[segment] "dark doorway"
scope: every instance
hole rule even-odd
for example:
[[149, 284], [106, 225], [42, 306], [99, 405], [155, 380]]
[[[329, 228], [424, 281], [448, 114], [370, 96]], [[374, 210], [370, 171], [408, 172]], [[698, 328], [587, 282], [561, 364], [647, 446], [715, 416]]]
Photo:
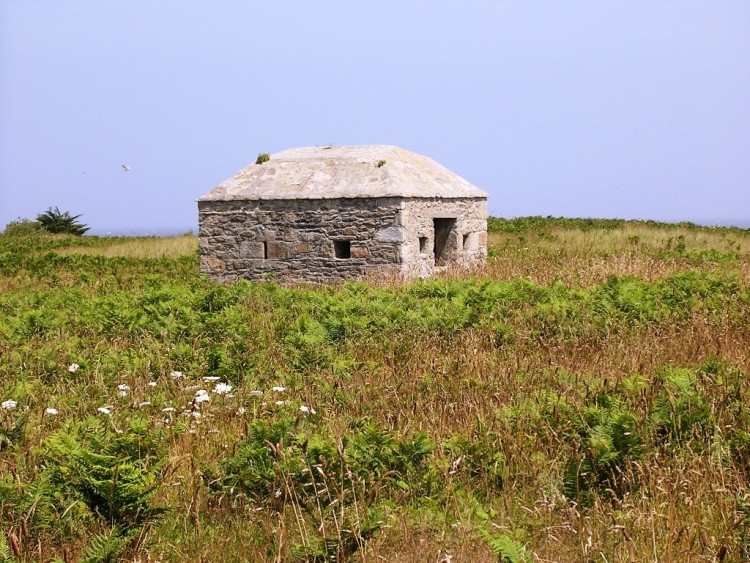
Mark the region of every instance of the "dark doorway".
[[445, 259], [449, 252], [449, 235], [454, 228], [456, 223], [456, 218], [434, 218], [434, 253], [436, 262]]

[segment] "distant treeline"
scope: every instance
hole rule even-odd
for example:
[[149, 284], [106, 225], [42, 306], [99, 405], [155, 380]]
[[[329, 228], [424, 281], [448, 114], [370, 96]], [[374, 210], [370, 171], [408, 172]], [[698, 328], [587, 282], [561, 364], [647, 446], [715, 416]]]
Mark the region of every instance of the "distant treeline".
[[[586, 231], [597, 229], [612, 230], [621, 228], [627, 225], [634, 226], [641, 226], [656, 227], [668, 229], [673, 228], [704, 230], [711, 230], [719, 227], [708, 227], [689, 222], [668, 223], [651, 220], [597, 219], [591, 218], [577, 218], [528, 216], [507, 219], [499, 217], [489, 217], [487, 221], [488, 225], [488, 231], [495, 232], [513, 233], [557, 228], [566, 229], [575, 229]], [[736, 227], [720, 227], [726, 229], [744, 231], [749, 230]]]

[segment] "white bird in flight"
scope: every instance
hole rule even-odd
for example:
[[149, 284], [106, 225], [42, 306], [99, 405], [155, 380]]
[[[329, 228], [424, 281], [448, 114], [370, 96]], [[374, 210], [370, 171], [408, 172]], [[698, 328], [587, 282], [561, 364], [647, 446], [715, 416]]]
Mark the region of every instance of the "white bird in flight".
[[130, 170], [130, 167], [127, 165], [123, 164], [122, 167], [123, 171], [126, 172]]

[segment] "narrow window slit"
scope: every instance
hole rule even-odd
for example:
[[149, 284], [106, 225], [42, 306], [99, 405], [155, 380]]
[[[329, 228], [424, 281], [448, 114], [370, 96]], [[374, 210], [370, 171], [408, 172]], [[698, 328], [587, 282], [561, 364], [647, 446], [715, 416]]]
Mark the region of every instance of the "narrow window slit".
[[349, 259], [351, 256], [351, 246], [350, 241], [334, 241], [334, 254], [335, 258], [340, 259]]

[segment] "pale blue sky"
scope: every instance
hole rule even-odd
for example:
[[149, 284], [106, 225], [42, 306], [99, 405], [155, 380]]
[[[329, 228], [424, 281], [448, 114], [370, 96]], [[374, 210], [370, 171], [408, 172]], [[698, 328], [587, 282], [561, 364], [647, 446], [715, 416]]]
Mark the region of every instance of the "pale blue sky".
[[488, 192], [490, 212], [499, 216], [544, 215], [579, 217], [611, 217], [750, 224], [750, 2], [746, 1], [399, 1], [82, 1], [0, 0], [0, 228], [16, 217], [33, 217], [53, 205], [77, 214], [97, 233], [164, 233], [197, 230], [196, 199], [263, 153], [310, 145], [392, 144], [429, 156]]

